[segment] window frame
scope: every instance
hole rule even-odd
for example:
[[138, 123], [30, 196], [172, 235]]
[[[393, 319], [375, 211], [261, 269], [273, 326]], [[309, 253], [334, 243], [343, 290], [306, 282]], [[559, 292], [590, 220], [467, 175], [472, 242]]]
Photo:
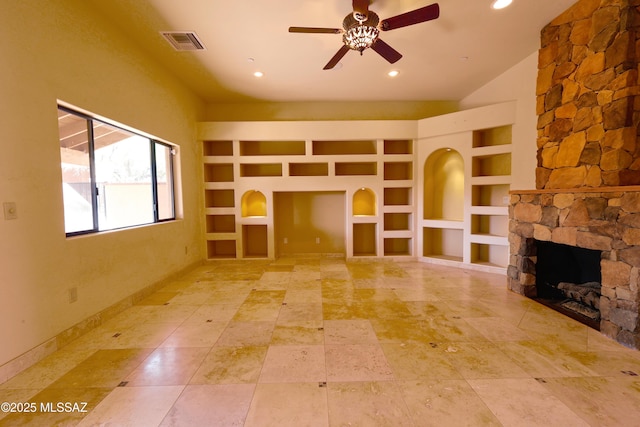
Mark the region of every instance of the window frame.
[[[65, 237], [72, 237], [126, 229], [172, 221], [176, 221], [176, 188], [175, 169], [176, 150], [174, 145], [157, 139], [138, 131], [108, 120], [96, 117], [58, 103], [57, 109], [85, 120], [87, 129], [90, 183], [91, 189], [91, 202], [93, 226], [84, 230], [67, 232], [65, 227]], [[99, 190], [96, 175], [94, 126], [95, 122], [109, 126], [128, 133], [148, 139], [149, 143], [151, 190], [153, 221], [100, 230], [99, 215]], [[170, 195], [170, 201], [171, 213], [170, 217], [160, 218], [159, 198], [157, 169], [157, 159], [156, 154], [158, 145], [166, 148], [170, 158], [167, 167], [167, 184]], [[63, 211], [67, 208], [63, 202]]]

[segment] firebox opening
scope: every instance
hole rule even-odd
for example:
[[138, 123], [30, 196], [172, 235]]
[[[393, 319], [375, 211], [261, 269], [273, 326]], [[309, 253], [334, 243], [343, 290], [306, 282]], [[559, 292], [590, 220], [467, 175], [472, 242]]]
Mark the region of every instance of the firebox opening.
[[569, 246], [545, 241], [536, 241], [537, 256], [536, 265], [536, 286], [537, 300], [595, 329], [599, 330], [600, 317], [601, 273], [600, 267], [601, 251]]

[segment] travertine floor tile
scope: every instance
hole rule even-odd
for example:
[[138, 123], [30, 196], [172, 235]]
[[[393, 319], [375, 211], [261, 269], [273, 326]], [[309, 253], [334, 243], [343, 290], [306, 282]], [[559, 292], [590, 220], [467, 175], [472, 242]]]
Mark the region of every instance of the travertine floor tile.
[[468, 380], [471, 386], [504, 426], [516, 425], [545, 427], [552, 426], [586, 426], [590, 425], [580, 417], [560, 400], [534, 379], [524, 378], [522, 379], [502, 379]]
[[419, 381], [403, 381], [398, 384], [416, 426], [429, 426], [438, 427], [442, 426], [453, 427], [459, 426], [476, 427], [503, 426], [500, 422], [465, 380], [421, 380]]
[[0, 402], [87, 402], [87, 412], [18, 414], [0, 412], [0, 426], [74, 425], [191, 426], [448, 426], [636, 426], [640, 417], [640, 352], [625, 348], [581, 324], [507, 289], [505, 276], [412, 261], [398, 262], [363, 259], [353, 262], [321, 254], [283, 257], [277, 260], [228, 260], [201, 265], [113, 318], [95, 320], [96, 327], [73, 341], [71, 336], [59, 342], [67, 345], [0, 386]]
[[326, 345], [326, 351], [327, 381], [336, 382], [359, 381], [382, 381], [394, 379], [393, 373], [385, 357], [381, 347], [378, 345], [364, 344], [355, 344], [353, 345]]
[[259, 377], [267, 350], [267, 346], [244, 346], [240, 347], [214, 347], [204, 360], [190, 381], [191, 384], [233, 384], [256, 383]]
[[183, 390], [185, 386], [155, 386], [151, 387], [117, 387], [99, 403], [97, 407], [80, 422], [79, 427], [92, 426], [96, 424], [126, 426], [156, 426], [160, 424], [172, 407]]
[[331, 426], [386, 426], [390, 427], [411, 426], [415, 425], [405, 402], [401, 391], [395, 382], [387, 381], [380, 382], [332, 382], [327, 385], [328, 395], [329, 421]]
[[289, 384], [258, 384], [244, 426], [249, 427], [285, 427], [314, 426], [323, 427], [328, 426], [326, 387], [320, 387], [318, 383], [291, 383]]
[[254, 392], [255, 384], [225, 384], [223, 385], [190, 385], [186, 387], [160, 425], [164, 427], [193, 426], [220, 426], [239, 427], [243, 426]]
[[165, 347], [157, 349], [152, 353], [132, 372], [125, 379], [128, 386], [150, 386], [173, 385], [186, 385], [200, 366], [205, 357], [209, 353], [209, 348], [185, 348]]
[[327, 375], [325, 365], [325, 359], [324, 346], [320, 345], [308, 346], [300, 345], [272, 346], [269, 347], [262, 369], [259, 380], [260, 383], [323, 382], [327, 381]]

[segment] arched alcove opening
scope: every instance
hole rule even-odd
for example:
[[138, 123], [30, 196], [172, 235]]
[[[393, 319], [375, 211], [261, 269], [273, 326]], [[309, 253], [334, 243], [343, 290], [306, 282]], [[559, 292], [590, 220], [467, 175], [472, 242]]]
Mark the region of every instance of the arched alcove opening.
[[241, 204], [242, 217], [267, 217], [266, 198], [262, 192], [254, 190], [250, 190], [243, 194]]
[[448, 148], [442, 148], [432, 153], [425, 162], [424, 169], [424, 184], [423, 193], [424, 219], [442, 219], [459, 221], [463, 220], [464, 204], [464, 164], [462, 156], [455, 150]]
[[353, 216], [376, 216], [376, 196], [375, 192], [368, 188], [363, 187], [355, 192], [353, 196]]

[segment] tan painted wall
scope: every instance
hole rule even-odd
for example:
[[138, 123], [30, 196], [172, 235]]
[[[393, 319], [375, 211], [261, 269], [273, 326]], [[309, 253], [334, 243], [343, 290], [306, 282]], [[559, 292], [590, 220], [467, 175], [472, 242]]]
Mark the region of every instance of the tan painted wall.
[[[346, 205], [344, 192], [276, 192], [274, 196], [274, 224], [276, 239], [276, 252], [280, 254], [323, 253], [345, 253], [345, 214]], [[283, 243], [286, 237], [287, 243]]]
[[[0, 218], [0, 367], [25, 352], [45, 342], [71, 326], [145, 287], [202, 259], [200, 240], [200, 177], [192, 172], [201, 170], [196, 165], [195, 124], [202, 106], [198, 100], [98, 15], [93, 13], [83, 0], [47, 1], [26, 0], [3, 3], [0, 15], [0, 115], [2, 119], [0, 167], [0, 202], [16, 202], [18, 218], [10, 221]], [[65, 239], [56, 105], [58, 99], [140, 130], [179, 146], [182, 203], [179, 208], [181, 221], [70, 239]], [[72, 287], [78, 288], [78, 302], [69, 303], [68, 291]]]

